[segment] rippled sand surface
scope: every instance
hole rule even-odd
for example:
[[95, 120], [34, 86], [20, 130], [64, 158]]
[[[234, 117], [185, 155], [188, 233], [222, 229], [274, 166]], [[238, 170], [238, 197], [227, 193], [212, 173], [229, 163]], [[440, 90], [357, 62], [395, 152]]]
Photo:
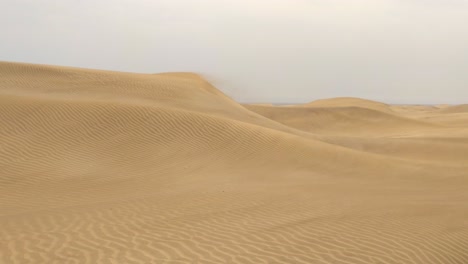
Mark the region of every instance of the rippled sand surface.
[[351, 264], [368, 263], [468, 264], [468, 106], [396, 106], [355, 98], [333, 98], [296, 106], [242, 105], [229, 98], [201, 77], [188, 73], [138, 74], [5, 62], [0, 62], [0, 263], [307, 263]]

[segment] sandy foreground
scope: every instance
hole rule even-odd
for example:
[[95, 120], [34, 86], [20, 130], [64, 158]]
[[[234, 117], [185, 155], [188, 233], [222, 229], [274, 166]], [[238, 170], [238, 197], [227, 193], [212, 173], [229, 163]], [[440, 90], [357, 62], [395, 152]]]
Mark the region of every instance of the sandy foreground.
[[185, 73], [150, 74], [125, 73], [20, 63], [0, 62], [0, 263], [334, 263], [379, 263], [468, 264], [468, 105], [448, 106], [396, 106], [355, 98], [328, 99], [297, 106], [241, 105], [228, 97], [197, 75]]

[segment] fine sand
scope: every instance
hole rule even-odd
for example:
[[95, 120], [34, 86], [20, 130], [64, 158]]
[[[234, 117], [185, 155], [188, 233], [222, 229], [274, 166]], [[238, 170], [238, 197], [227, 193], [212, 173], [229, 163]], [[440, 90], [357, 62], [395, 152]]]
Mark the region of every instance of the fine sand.
[[266, 263], [395, 264], [414, 263], [467, 264], [468, 258], [468, 105], [450, 106], [398, 106], [354, 98], [334, 98], [295, 106], [241, 105], [228, 97], [197, 75], [186, 73], [149, 74], [126, 73], [18, 63], [0, 62], [0, 263], [110, 263]]

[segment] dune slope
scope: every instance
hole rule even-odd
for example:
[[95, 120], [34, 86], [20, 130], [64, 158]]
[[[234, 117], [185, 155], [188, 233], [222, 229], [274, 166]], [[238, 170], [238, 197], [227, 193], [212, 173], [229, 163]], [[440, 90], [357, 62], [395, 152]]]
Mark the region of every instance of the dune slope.
[[229, 98], [199, 76], [188, 73], [137, 74], [18, 63], [0, 62], [0, 263], [468, 263], [468, 162], [468, 132], [455, 118], [446, 123], [423, 120], [389, 110], [375, 109], [375, 105], [302, 107], [242, 106]]

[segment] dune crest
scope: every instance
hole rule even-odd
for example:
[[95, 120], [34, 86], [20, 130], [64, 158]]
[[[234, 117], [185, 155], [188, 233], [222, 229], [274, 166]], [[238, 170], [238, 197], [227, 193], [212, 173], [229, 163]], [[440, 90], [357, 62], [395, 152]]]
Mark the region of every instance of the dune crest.
[[463, 106], [428, 109], [395, 107], [377, 102], [355, 98], [342, 98], [316, 101], [303, 106], [240, 105], [198, 75], [187, 73], [140, 74], [10, 62], [0, 63], [0, 263], [425, 263], [468, 263], [468, 195], [466, 191], [468, 186], [468, 132]]

